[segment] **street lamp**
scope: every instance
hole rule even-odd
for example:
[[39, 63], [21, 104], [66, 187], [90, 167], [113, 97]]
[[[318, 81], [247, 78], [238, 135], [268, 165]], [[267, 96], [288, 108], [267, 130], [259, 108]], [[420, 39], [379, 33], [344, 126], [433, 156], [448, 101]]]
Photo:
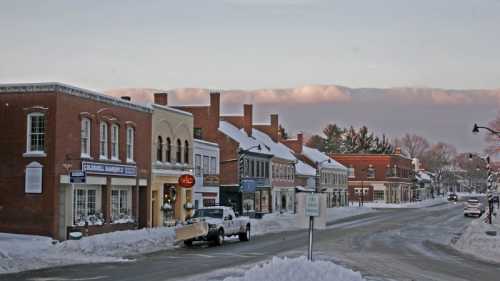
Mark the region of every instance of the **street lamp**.
[[500, 137], [500, 132], [495, 130], [488, 127], [482, 126], [478, 126], [477, 123], [475, 123], [472, 130], [472, 133], [475, 134], [479, 133], [479, 129], [484, 129], [488, 131], [492, 134], [497, 136]]

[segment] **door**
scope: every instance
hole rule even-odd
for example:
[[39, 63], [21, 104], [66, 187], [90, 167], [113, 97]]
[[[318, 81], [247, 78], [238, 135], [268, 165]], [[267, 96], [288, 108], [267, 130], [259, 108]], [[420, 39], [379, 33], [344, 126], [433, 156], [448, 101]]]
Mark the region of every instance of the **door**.
[[157, 191], [153, 191], [152, 194], [152, 205], [151, 210], [152, 226], [155, 227], [159, 226], [158, 223], [157, 219], [158, 207], [158, 193]]

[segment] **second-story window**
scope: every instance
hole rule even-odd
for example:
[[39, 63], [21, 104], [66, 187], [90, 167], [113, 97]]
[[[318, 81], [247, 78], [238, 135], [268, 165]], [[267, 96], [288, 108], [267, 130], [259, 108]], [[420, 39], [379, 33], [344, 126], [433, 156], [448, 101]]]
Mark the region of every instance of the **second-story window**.
[[127, 130], [127, 140], [126, 138], [127, 144], [127, 153], [126, 157], [128, 162], [133, 162], [134, 160], [134, 134], [135, 132], [134, 128], [130, 127], [128, 127]]
[[201, 169], [202, 171], [201, 162], [201, 156], [200, 154], [196, 154], [195, 157], [195, 175], [198, 176], [202, 176], [202, 172]]
[[157, 146], [156, 151], [157, 152], [156, 157], [158, 162], [162, 162], [163, 160], [163, 140], [161, 136], [158, 136], [157, 142]]
[[27, 122], [27, 152], [44, 153], [45, 149], [45, 116], [43, 113], [35, 112], [28, 114]]
[[269, 162], [265, 162], [265, 173], [264, 177], [267, 178], [269, 178]]
[[171, 153], [172, 149], [171, 148], [172, 146], [170, 138], [167, 138], [166, 141], [166, 162], [171, 162]]
[[107, 123], [103, 122], [101, 122], [100, 125], [100, 158], [103, 159], [107, 159], [108, 155], [108, 127]]
[[190, 160], [189, 162], [189, 144], [187, 140], [185, 140], [184, 151], [184, 163], [189, 164]]
[[203, 156], [203, 174], [205, 175], [209, 174], [210, 170], [209, 169], [209, 156]]
[[217, 162], [216, 157], [210, 157], [210, 174], [213, 175], [217, 174], [217, 170], [216, 172], [217, 166]]
[[81, 157], [84, 158], [89, 158], [90, 156], [90, 138], [91, 123], [89, 119], [84, 117], [81, 121]]
[[177, 139], [177, 143], [176, 158], [176, 162], [178, 163], [182, 163], [182, 149], [181, 140], [179, 139]]
[[111, 159], [116, 160], [120, 159], [119, 158], [119, 126], [115, 124], [114, 123], [111, 127]]
[[367, 178], [375, 178], [375, 170], [372, 165], [369, 165], [369, 166], [367, 170]]
[[350, 166], [348, 170], [348, 177], [351, 178], [355, 178], [355, 171], [354, 167]]

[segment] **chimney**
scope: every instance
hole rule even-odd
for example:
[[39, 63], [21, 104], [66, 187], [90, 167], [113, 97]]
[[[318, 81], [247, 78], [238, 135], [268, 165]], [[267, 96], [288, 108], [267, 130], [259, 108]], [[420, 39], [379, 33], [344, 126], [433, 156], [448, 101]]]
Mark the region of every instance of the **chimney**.
[[165, 106], [169, 105], [168, 104], [168, 93], [155, 93], [154, 96], [154, 104]]
[[122, 96], [121, 99], [127, 101], [131, 101], [131, 97], [129, 96]]
[[204, 133], [208, 141], [216, 142], [217, 134], [219, 126], [220, 120], [220, 93], [218, 92], [211, 92], [210, 94], [209, 117], [208, 115], [209, 121], [209, 131]]
[[278, 114], [272, 114], [270, 115], [271, 123], [271, 137], [275, 143], [279, 141], [279, 123]]
[[401, 153], [401, 148], [400, 147], [396, 147], [395, 152], [395, 154], [400, 155]]
[[243, 127], [248, 136], [252, 136], [253, 119], [252, 112], [253, 107], [252, 104], [244, 104], [244, 112], [243, 121], [244, 125]]
[[297, 153], [301, 154], [302, 153], [303, 141], [303, 133], [301, 132], [297, 134], [298, 149]]

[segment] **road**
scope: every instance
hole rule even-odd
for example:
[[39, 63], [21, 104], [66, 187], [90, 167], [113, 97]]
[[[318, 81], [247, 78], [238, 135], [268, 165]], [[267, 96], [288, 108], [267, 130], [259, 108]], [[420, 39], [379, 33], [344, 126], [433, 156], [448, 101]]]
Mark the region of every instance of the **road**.
[[[500, 274], [500, 264], [489, 263], [458, 252], [446, 245], [449, 240], [458, 237], [465, 226], [473, 218], [464, 218], [461, 204], [447, 203], [424, 209], [387, 209], [334, 222], [325, 230], [315, 232], [315, 257], [319, 259], [331, 260], [360, 272], [369, 280], [391, 280], [416, 281], [439, 280], [461, 281], [465, 280], [498, 281]], [[159, 281], [164, 280], [219, 280], [226, 276], [243, 272], [241, 269], [276, 256], [293, 256], [306, 255], [307, 231], [294, 231], [280, 234], [272, 234], [256, 237], [253, 241], [245, 242], [228, 241], [223, 247], [208, 247], [204, 245], [196, 245], [192, 248], [181, 247], [174, 250], [164, 251], [138, 257], [135, 262], [70, 266], [39, 270], [1, 276], [3, 280], [34, 280], [38, 281], [63, 280], [118, 280], [122, 281], [143, 280]]]

